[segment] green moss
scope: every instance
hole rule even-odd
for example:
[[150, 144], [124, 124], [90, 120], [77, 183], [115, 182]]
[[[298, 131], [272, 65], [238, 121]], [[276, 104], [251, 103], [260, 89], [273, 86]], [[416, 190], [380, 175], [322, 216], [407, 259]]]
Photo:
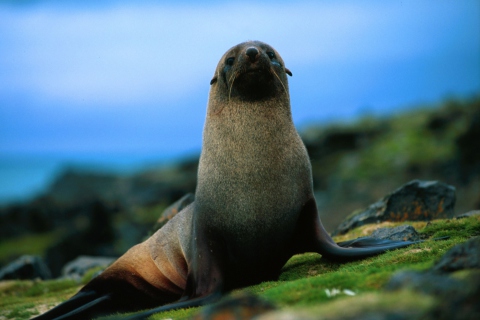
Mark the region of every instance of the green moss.
[[134, 209], [133, 215], [132, 215], [135, 222], [142, 224], [152, 225], [155, 224], [155, 223], [167, 206], [167, 204], [163, 203], [159, 204], [157, 204], [153, 206], [143, 207], [138, 207]]
[[100, 266], [99, 267], [95, 267], [88, 270], [86, 272], [82, 278], [81, 283], [85, 285], [87, 283], [90, 281], [101, 272], [106, 268]]
[[184, 320], [190, 319], [198, 312], [200, 308], [189, 308], [185, 309], [177, 310], [167, 312], [152, 316], [148, 319], [157, 320], [163, 320], [167, 319]]
[[[381, 255], [350, 263], [334, 263], [322, 258], [318, 253], [308, 253], [294, 256], [285, 265], [278, 281], [265, 282], [235, 291], [235, 293], [245, 291], [258, 295], [283, 309], [287, 308], [293, 312], [319, 312], [324, 315], [336, 314], [347, 305], [361, 313], [384, 308], [401, 308], [408, 311], [410, 307], [420, 312], [432, 305], [432, 298], [416, 295], [410, 292], [391, 293], [379, 292], [394, 273], [403, 270], [426, 270], [453, 246], [479, 234], [480, 228], [480, 217], [471, 217], [463, 219], [437, 220], [430, 222], [406, 222], [413, 225], [421, 235], [430, 240], [402, 249], [390, 251]], [[80, 287], [74, 282], [69, 280], [55, 281], [11, 281], [0, 286], [0, 309], [5, 309], [0, 314], [8, 318], [27, 319], [39, 305], [50, 307], [73, 295]], [[198, 307], [161, 313], [150, 317], [154, 319], [188, 319], [198, 312]], [[367, 225], [356, 229], [342, 238], [342, 240], [368, 234], [380, 225]], [[334, 296], [328, 296], [327, 290], [339, 289], [340, 293]], [[356, 294], [354, 297], [349, 297], [341, 291], [347, 289]], [[447, 235], [450, 239], [435, 241], [430, 239]], [[381, 226], [395, 226], [406, 223], [389, 223], [380, 224]], [[457, 272], [456, 277], [463, 278], [465, 272]], [[85, 279], [91, 278], [91, 273]]]
[[34, 255], [43, 255], [47, 248], [53, 244], [57, 240], [59, 236], [59, 232], [49, 232], [51, 233], [36, 234], [19, 237], [6, 240], [2, 240], [0, 243], [0, 261], [6, 261], [11, 260], [12, 257], [17, 257], [25, 254]]
[[[360, 149], [345, 153], [334, 162], [339, 163], [332, 172], [338, 172], [341, 178], [347, 180], [364, 180], [388, 176], [389, 179], [404, 174], [406, 169], [410, 167], [427, 167], [440, 162], [445, 163], [458, 157], [456, 141], [458, 137], [465, 132], [472, 115], [478, 108], [478, 99], [472, 101], [448, 101], [434, 108], [430, 107], [424, 107], [394, 116], [384, 121], [384, 132]], [[444, 118], [449, 120], [441, 130], [433, 130], [428, 127], [431, 120], [438, 117]], [[342, 131], [348, 131], [349, 127], [345, 125]], [[362, 120], [357, 124], [361, 128]]]
[[35, 306], [33, 303], [28, 303], [23, 305], [15, 307], [4, 316], [8, 319], [14, 319], [12, 318], [18, 319], [28, 319], [32, 316], [37, 314], [39, 314], [35, 311], [30, 310]]
[[7, 319], [28, 319], [32, 316], [40, 313], [38, 309], [45, 311], [57, 304], [69, 298], [79, 290], [79, 284], [72, 280], [52, 280], [48, 281], [4, 281], [0, 282], [0, 316], [4, 316]]

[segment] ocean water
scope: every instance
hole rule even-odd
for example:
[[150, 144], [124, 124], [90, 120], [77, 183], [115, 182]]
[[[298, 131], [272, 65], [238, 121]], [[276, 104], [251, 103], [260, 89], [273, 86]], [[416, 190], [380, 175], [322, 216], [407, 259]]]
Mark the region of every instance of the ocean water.
[[5, 205], [11, 203], [28, 200], [45, 191], [57, 176], [64, 170], [68, 168], [76, 168], [116, 173], [117, 174], [131, 174], [142, 170], [172, 163], [181, 158], [179, 155], [166, 155], [130, 153], [132, 154], [36, 154], [0, 154], [0, 205]]

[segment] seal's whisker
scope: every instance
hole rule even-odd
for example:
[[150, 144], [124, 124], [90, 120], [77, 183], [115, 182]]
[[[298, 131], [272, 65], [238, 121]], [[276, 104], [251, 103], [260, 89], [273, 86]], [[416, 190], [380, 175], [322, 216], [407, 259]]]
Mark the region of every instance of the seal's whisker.
[[271, 70], [274, 75], [275, 75], [281, 84], [283, 88], [285, 93], [287, 92], [287, 90], [281, 79], [272, 67]]
[[233, 86], [233, 84], [236, 78], [236, 76], [238, 72], [238, 71], [236, 72], [232, 75], [230, 80], [228, 81], [230, 82], [231, 79], [231, 84], [229, 90], [228, 101], [230, 101], [231, 93]]

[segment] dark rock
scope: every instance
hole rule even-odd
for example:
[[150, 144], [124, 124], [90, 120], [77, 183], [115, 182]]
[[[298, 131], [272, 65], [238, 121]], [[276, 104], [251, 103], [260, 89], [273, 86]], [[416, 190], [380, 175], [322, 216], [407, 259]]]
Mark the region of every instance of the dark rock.
[[462, 281], [449, 277], [430, 272], [403, 271], [395, 274], [386, 285], [385, 290], [392, 291], [402, 289], [408, 289], [426, 294], [437, 296], [448, 293], [455, 294], [461, 293], [464, 289], [464, 285]]
[[[45, 259], [54, 277], [60, 276], [63, 265], [81, 255], [106, 256], [116, 256], [113, 243], [115, 236], [113, 228], [113, 212], [116, 211], [98, 200], [78, 208], [81, 213], [82, 221], [86, 225], [80, 228], [75, 228], [73, 232], [64, 236], [53, 245], [47, 249], [46, 255]], [[79, 217], [79, 214], [74, 215]]]
[[468, 118], [470, 122], [465, 132], [456, 139], [456, 144], [459, 155], [460, 167], [464, 179], [467, 182], [480, 173], [480, 149], [478, 146], [480, 139], [480, 109]]
[[57, 226], [56, 223], [57, 218], [61, 216], [59, 208], [47, 197], [40, 197], [26, 204], [14, 204], [0, 208], [0, 240], [5, 239], [9, 239], [29, 233], [41, 233], [50, 231]]
[[41, 257], [38, 256], [24, 255], [6, 266], [0, 270], [0, 280], [11, 280], [15, 279], [32, 280], [38, 278], [45, 280], [51, 278], [51, 273], [49, 269]]
[[430, 272], [400, 272], [394, 276], [386, 286], [386, 290], [390, 290], [408, 289], [437, 297], [438, 302], [434, 308], [422, 316], [422, 319], [480, 319], [480, 304], [478, 303], [480, 295], [480, 274], [473, 274], [465, 280], [458, 280], [447, 275]]
[[480, 275], [472, 275], [467, 281], [464, 281], [464, 289], [456, 295], [449, 292], [444, 295], [437, 305], [425, 318], [437, 320], [437, 319], [444, 320], [456, 319], [457, 320], [467, 320], [480, 319], [480, 305], [479, 301], [480, 295]]
[[67, 263], [62, 269], [62, 276], [65, 277], [80, 278], [84, 276], [87, 271], [93, 268], [100, 267], [105, 268], [107, 267], [116, 260], [116, 258], [108, 257], [83, 256], [82, 256], [79, 256], [74, 260]]
[[105, 201], [112, 201], [121, 197], [121, 191], [119, 187], [122, 183], [123, 178], [113, 174], [96, 171], [91, 171], [69, 168], [59, 174], [49, 187], [48, 193], [57, 203], [67, 205], [77, 205], [81, 203], [88, 202], [98, 199]]
[[458, 270], [469, 269], [480, 269], [480, 237], [476, 237], [464, 243], [457, 245], [451, 249], [445, 254], [442, 257], [434, 266], [431, 270], [438, 272], [453, 272]]
[[194, 320], [219, 319], [238, 320], [251, 319], [257, 316], [276, 309], [274, 305], [258, 297], [251, 294], [238, 294], [237, 296], [229, 297], [220, 301], [220, 302], [204, 307], [200, 312], [193, 317]]
[[379, 123], [377, 126], [367, 128], [363, 127], [353, 128], [333, 127], [325, 129], [312, 127], [302, 133], [302, 138], [310, 156], [314, 158], [320, 158], [344, 151], [349, 151], [358, 149], [366, 145], [366, 144], [385, 131], [383, 123]]
[[463, 280], [459, 280], [445, 274], [435, 273], [431, 271], [423, 272], [416, 272], [408, 271], [395, 274], [386, 286], [386, 290], [392, 291], [393, 290], [407, 289], [436, 297], [438, 302], [434, 308], [422, 316], [422, 319], [480, 319], [480, 304], [478, 303], [480, 295], [480, 275], [475, 273]]
[[456, 215], [456, 219], [460, 219], [469, 217], [474, 216], [480, 215], [480, 210], [474, 210], [467, 212], [468, 213], [461, 214], [457, 216]]
[[188, 193], [175, 202], [164, 210], [154, 226], [152, 234], [159, 229], [171, 219], [179, 212], [194, 201], [194, 194], [190, 193]]
[[456, 246], [449, 250], [431, 269], [423, 272], [406, 271], [395, 274], [386, 285], [385, 289], [390, 291], [394, 290], [407, 289], [422, 293], [436, 297], [438, 302], [435, 307], [422, 317], [422, 319], [480, 319], [480, 304], [478, 303], [480, 295], [480, 273], [476, 272], [469, 273], [466, 277], [460, 279], [450, 276], [450, 272], [466, 269], [480, 269], [480, 238], [477, 237]]
[[371, 237], [378, 239], [392, 240], [397, 241], [416, 241], [420, 240], [420, 236], [417, 232], [412, 226], [408, 225], [399, 226], [394, 228], [379, 228], [374, 231], [371, 235]]
[[350, 230], [365, 224], [374, 223], [385, 221], [428, 221], [433, 219], [446, 218], [452, 218], [454, 214], [455, 196], [455, 187], [436, 181], [425, 181], [413, 180], [399, 188], [379, 201], [373, 204], [363, 211], [353, 214], [340, 224], [340, 225], [333, 233], [333, 235], [344, 234]]

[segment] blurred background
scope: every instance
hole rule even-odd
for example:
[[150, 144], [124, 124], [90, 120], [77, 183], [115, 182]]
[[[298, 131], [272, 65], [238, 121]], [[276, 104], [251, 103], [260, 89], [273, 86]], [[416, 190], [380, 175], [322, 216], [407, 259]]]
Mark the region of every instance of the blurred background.
[[48, 180], [65, 162], [97, 164], [116, 170], [137, 169], [146, 164], [199, 153], [210, 80], [220, 56], [229, 48], [245, 40], [263, 40], [277, 49], [294, 75], [290, 80], [294, 122], [301, 128], [311, 123], [352, 120], [364, 114], [383, 115], [421, 104], [439, 102], [448, 97], [465, 97], [477, 93], [480, 87], [480, 4], [476, 1], [421, 1], [366, 1], [361, 4], [356, 1], [295, 1], [236, 2], [222, 1], [101, 1], [0, 1], [0, 182], [0, 199], [4, 201], [29, 196], [43, 188]]
[[[78, 1], [32, 0], [28, 1], [0, 1], [0, 242], [0, 264], [19, 255], [21, 244], [34, 242], [39, 246], [29, 251], [50, 257], [50, 266], [56, 270], [72, 253], [117, 255], [144, 236], [166, 206], [195, 188], [195, 177], [210, 80], [220, 57], [229, 48], [245, 40], [261, 40], [277, 48], [293, 75], [289, 80], [293, 117], [312, 158], [317, 201], [327, 228], [331, 230], [351, 211], [364, 207], [410, 179], [438, 179], [457, 186], [459, 210], [480, 209], [479, 131], [480, 125], [480, 1], [294, 1], [148, 1]], [[89, 249], [59, 248], [60, 243], [78, 243], [80, 238], [98, 242]], [[11, 253], [6, 247], [19, 249]], [[99, 233], [104, 238], [94, 240]]]

